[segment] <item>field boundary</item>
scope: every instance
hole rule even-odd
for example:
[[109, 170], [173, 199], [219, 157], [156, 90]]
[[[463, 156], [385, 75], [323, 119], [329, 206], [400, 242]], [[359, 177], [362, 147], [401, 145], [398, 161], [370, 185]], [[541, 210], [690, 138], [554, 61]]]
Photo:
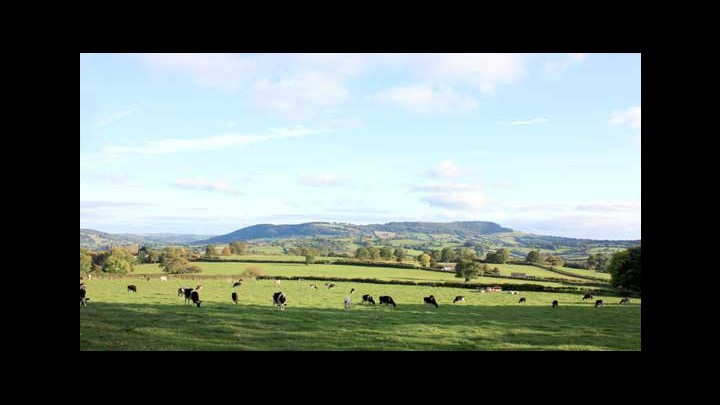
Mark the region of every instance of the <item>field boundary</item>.
[[529, 265], [536, 267], [544, 269], [558, 274], [576, 277], [578, 278], [585, 279], [593, 281], [599, 281], [609, 285], [609, 281], [603, 279], [590, 276], [580, 275], [556, 269], [552, 267], [547, 267], [537, 264], [532, 263]]

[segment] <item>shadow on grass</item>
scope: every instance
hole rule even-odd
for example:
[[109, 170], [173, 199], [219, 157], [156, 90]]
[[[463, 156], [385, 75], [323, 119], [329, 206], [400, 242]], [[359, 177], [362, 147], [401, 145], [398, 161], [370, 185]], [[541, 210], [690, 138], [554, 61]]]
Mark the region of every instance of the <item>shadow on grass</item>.
[[640, 350], [640, 307], [629, 305], [596, 309], [583, 306], [570, 306], [553, 309], [548, 306], [519, 305], [498, 306], [446, 305], [436, 308], [421, 304], [415, 305], [401, 304], [397, 308], [355, 305], [351, 310], [288, 306], [284, 312], [270, 306], [242, 305], [209, 302], [198, 308], [192, 306], [103, 303], [93, 303], [80, 310], [80, 349], [85, 350], [296, 350], [302, 351], [323, 350]]

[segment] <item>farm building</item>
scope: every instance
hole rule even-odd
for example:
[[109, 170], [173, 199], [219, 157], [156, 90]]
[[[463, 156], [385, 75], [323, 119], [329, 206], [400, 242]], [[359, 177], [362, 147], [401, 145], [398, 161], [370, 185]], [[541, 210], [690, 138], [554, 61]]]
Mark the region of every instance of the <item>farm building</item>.
[[490, 287], [486, 288], [486, 291], [489, 292], [502, 292], [502, 287], [500, 286], [496, 286], [494, 287]]

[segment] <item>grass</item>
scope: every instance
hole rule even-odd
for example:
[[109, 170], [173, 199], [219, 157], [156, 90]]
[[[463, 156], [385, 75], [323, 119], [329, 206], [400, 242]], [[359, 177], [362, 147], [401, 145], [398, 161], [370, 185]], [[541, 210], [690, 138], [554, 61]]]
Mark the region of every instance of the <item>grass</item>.
[[[600, 278], [609, 281], [611, 280], [611, 275], [608, 273], [599, 272], [592, 270], [578, 269], [574, 268], [562, 267], [557, 267], [557, 269], [567, 272], [579, 275]], [[563, 275], [559, 275], [555, 273], [559, 277], [564, 277]]]
[[[513, 273], [525, 273], [526, 275], [547, 278], [561, 278], [576, 282], [587, 282], [587, 280], [564, 275], [552, 272], [538, 267], [527, 265], [497, 264], [487, 264], [491, 269], [498, 267], [501, 275], [509, 276]], [[592, 276], [591, 271], [586, 274]], [[561, 270], [565, 270], [565, 268], [558, 268]], [[581, 275], [585, 273], [578, 273]]]
[[[640, 350], [640, 300], [633, 300], [630, 305], [618, 306], [615, 298], [608, 298], [605, 308], [595, 309], [589, 301], [582, 302], [581, 295], [528, 292], [521, 295], [528, 299], [527, 304], [517, 304], [518, 296], [496, 293], [483, 294], [461, 289], [351, 283], [337, 283], [336, 290], [310, 290], [307, 282], [283, 281], [279, 288], [268, 281], [248, 281], [238, 288], [241, 303], [235, 307], [230, 300], [231, 286], [223, 280], [203, 280], [202, 307], [185, 306], [177, 296], [177, 288], [197, 282], [172, 278], [167, 284], [155, 280], [147, 282], [136, 275], [126, 279], [86, 281], [90, 306], [80, 309], [80, 350], [379, 350]], [[398, 304], [397, 308], [359, 306], [362, 294], [391, 295]], [[282, 290], [288, 296], [288, 307], [283, 313], [271, 305], [272, 293]], [[356, 289], [353, 309], [343, 310], [343, 299], [352, 287]], [[422, 304], [422, 297], [434, 294], [440, 305], [438, 309]], [[456, 295], [465, 295], [466, 304], [450, 304]], [[127, 284], [138, 285], [138, 294], [127, 293]], [[561, 303], [559, 308], [551, 309], [550, 302], [556, 299]]]
[[[204, 271], [199, 275], [218, 275], [239, 276], [249, 267], [259, 268], [264, 276], [277, 276], [306, 277], [310, 276], [327, 277], [358, 278], [375, 278], [381, 280], [402, 280], [440, 282], [444, 281], [459, 282], [463, 279], [456, 278], [453, 273], [444, 273], [431, 271], [374, 267], [335, 265], [325, 265], [317, 264], [308, 266], [304, 264], [276, 263], [244, 263], [240, 262], [220, 263], [208, 263], [198, 262], [194, 263]], [[532, 281], [521, 279], [503, 279], [487, 277], [478, 277], [470, 283], [507, 285], [518, 284], [534, 284], [558, 287], [564, 285], [560, 283]], [[135, 274], [158, 274], [162, 272], [159, 266], [154, 264], [143, 264], [136, 267]]]

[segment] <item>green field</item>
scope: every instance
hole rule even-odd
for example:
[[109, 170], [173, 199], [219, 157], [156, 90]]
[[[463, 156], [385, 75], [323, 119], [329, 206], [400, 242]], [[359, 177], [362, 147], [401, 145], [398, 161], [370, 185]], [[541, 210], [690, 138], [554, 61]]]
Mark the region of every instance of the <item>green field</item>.
[[[583, 302], [580, 295], [528, 292], [521, 295], [528, 298], [527, 304], [517, 304], [518, 296], [499, 293], [481, 293], [464, 289], [349, 283], [337, 283], [336, 290], [308, 289], [309, 282], [285, 281], [278, 288], [269, 281], [247, 281], [239, 288], [240, 304], [236, 306], [230, 301], [231, 287], [225, 280], [203, 280], [202, 307], [186, 306], [177, 296], [177, 287], [194, 285], [198, 280], [145, 281], [135, 275], [126, 279], [86, 281], [90, 305], [80, 309], [80, 350], [640, 350], [640, 299], [634, 300], [629, 305], [619, 306], [615, 297], [605, 297], [607, 305], [596, 310], [590, 301]], [[363, 306], [359, 304], [362, 294], [391, 295], [398, 304], [397, 308]], [[282, 290], [288, 296], [288, 306], [284, 312], [272, 307], [272, 293]], [[355, 288], [354, 305], [350, 310], [343, 310], [343, 299], [351, 288]], [[434, 294], [440, 305], [438, 309], [423, 304], [422, 297]], [[457, 295], [464, 295], [467, 303], [453, 305], [451, 300]], [[138, 285], [138, 294], [127, 293], [127, 284]], [[556, 299], [561, 303], [559, 308], [551, 309], [550, 302]]]
[[[611, 280], [611, 275], [608, 273], [599, 272], [592, 270], [588, 270], [572, 268], [564, 267], [557, 267], [557, 269], [567, 272], [583, 276], [593, 277], [603, 279], [609, 281]], [[563, 275], [557, 274], [558, 277], [566, 277]]]
[[[395, 280], [441, 282], [445, 281], [458, 282], [463, 280], [455, 277], [453, 273], [446, 273], [420, 270], [338, 265], [313, 265], [282, 263], [244, 263], [240, 262], [220, 263], [210, 263], [198, 262], [194, 264], [203, 269], [199, 276], [215, 276], [219, 275], [238, 276], [250, 267], [261, 269], [263, 276], [317, 277], [366, 278], [374, 278], [380, 280]], [[532, 284], [559, 287], [564, 285], [560, 283], [534, 281], [519, 279], [504, 279], [488, 277], [480, 277], [471, 281], [471, 283], [508, 285], [517, 284]], [[135, 274], [158, 274], [162, 273], [159, 265], [151, 264], [136, 265]]]
[[500, 270], [500, 274], [506, 276], [511, 276], [512, 273], [525, 273], [525, 275], [546, 278], [561, 278], [573, 282], [585, 282], [588, 280], [585, 280], [552, 272], [538, 267], [526, 265], [495, 264], [494, 264], [487, 264], [492, 269], [496, 267]]

